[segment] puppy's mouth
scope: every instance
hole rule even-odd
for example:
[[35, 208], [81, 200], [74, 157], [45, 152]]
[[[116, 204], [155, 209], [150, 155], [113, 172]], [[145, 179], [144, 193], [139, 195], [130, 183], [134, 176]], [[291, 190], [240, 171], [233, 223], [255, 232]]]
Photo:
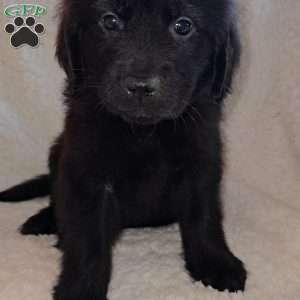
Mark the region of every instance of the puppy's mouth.
[[156, 117], [158, 118], [143, 116], [133, 116], [123, 115], [121, 116], [126, 122], [131, 123], [143, 125], [154, 125], [162, 120], [163, 119]]
[[142, 125], [154, 125], [165, 119], [168, 119], [172, 117], [169, 113], [151, 114], [146, 112], [143, 108], [139, 108], [134, 110], [125, 110], [118, 108], [113, 105], [109, 103], [105, 103], [105, 105], [108, 111], [115, 115], [117, 115], [122, 118], [122, 119], [128, 123], [130, 123]]

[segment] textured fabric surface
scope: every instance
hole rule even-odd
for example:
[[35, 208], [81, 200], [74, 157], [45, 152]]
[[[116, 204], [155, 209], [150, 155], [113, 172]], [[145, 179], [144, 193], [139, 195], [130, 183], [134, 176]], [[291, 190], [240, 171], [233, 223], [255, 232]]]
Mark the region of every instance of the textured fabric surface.
[[[226, 117], [224, 121], [224, 139], [226, 146], [226, 172], [224, 180], [224, 192], [225, 226], [229, 242], [235, 253], [244, 260], [250, 274], [245, 294], [230, 295], [204, 288], [201, 283], [193, 284], [184, 270], [177, 226], [155, 230], [132, 230], [125, 232], [115, 251], [113, 276], [110, 289], [110, 300], [128, 300], [138, 299], [149, 300], [168, 299], [177, 300], [196, 299], [209, 300], [242, 299], [249, 300], [300, 299], [300, 82], [300, 2], [295, 0], [239, 0], [239, 11], [244, 51], [241, 68], [236, 78], [234, 94], [226, 101]], [[42, 37], [40, 47], [33, 49], [26, 47], [16, 50], [9, 46], [9, 37], [2, 29], [8, 20], [1, 15], [0, 21], [0, 189], [45, 171], [47, 148], [62, 126], [63, 108], [60, 101], [64, 77], [54, 60], [54, 49], [57, 21], [54, 17], [56, 10], [56, 1], [38, 1], [47, 5], [49, 9], [48, 15], [42, 19], [47, 31]], [[59, 271], [60, 254], [53, 246], [56, 237], [25, 237], [18, 234], [17, 228], [29, 216], [46, 204], [45, 200], [38, 200], [24, 204], [0, 204], [0, 300], [51, 300], [51, 288]], [[2, 1], [3, 7], [13, 1]]]

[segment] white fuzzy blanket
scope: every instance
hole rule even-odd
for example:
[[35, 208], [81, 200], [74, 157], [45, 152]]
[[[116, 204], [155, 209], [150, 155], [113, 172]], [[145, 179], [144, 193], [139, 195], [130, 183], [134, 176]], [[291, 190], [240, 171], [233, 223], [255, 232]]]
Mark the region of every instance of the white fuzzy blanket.
[[[300, 95], [300, 0], [239, 0], [241, 28], [244, 50], [241, 69], [236, 79], [235, 93], [227, 102], [224, 140], [227, 148], [227, 167], [224, 182], [225, 224], [229, 242], [236, 254], [243, 259], [249, 271], [247, 288], [244, 294], [231, 295], [204, 288], [201, 283], [193, 284], [184, 270], [177, 227], [155, 230], [134, 230], [126, 232], [115, 250], [115, 266], [110, 291], [110, 300], [168, 300], [192, 300], [196, 299], [209, 300], [241, 299], [250, 300], [300, 300]], [[38, 49], [23, 48], [16, 51], [9, 46], [9, 37], [2, 29], [8, 20], [1, 16], [0, 23], [0, 189], [45, 171], [46, 165], [46, 154], [48, 146], [61, 127], [62, 120], [61, 91], [64, 77], [54, 61], [54, 38], [56, 30], [55, 1], [38, 1], [49, 6], [49, 15], [42, 20], [47, 30]], [[51, 300], [50, 293], [59, 270], [60, 253], [53, 246], [55, 237], [25, 237], [18, 234], [17, 228], [26, 218], [45, 205], [45, 200], [22, 204], [0, 204], [0, 300]], [[2, 1], [3, 6], [14, 1]]]

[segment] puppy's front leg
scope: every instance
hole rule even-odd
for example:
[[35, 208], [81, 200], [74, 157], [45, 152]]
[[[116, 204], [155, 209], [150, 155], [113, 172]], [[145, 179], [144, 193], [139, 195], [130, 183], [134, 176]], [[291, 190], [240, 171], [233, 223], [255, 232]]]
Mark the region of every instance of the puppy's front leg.
[[62, 248], [63, 252], [62, 271], [57, 285], [54, 290], [54, 300], [105, 300], [111, 275], [112, 257], [112, 244], [116, 237], [119, 230], [118, 213], [117, 203], [110, 185], [102, 184], [95, 185], [93, 178], [78, 178], [73, 173], [68, 176], [64, 175], [61, 181], [59, 189], [60, 200], [58, 207], [59, 230], [62, 235]]
[[226, 243], [222, 226], [222, 216], [219, 197], [219, 179], [208, 178], [204, 180], [197, 180], [191, 184], [192, 193], [190, 199], [187, 200], [180, 224], [186, 267], [193, 278], [197, 281], [201, 280], [204, 285], [209, 285], [218, 290], [223, 291], [227, 289], [231, 292], [236, 292], [245, 288], [246, 275], [246, 271], [241, 261], [233, 255]]

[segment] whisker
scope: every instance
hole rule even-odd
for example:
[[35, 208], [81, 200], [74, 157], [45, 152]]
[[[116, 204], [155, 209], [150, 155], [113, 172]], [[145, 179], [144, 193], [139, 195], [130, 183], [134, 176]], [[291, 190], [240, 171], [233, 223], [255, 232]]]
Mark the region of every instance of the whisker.
[[193, 117], [189, 111], [187, 113], [190, 119], [191, 119], [195, 126], [197, 126], [197, 122], [195, 118]]
[[187, 130], [188, 129], [187, 125], [186, 120], [185, 120], [183, 115], [181, 115], [180, 118], [181, 121], [182, 119], [185, 129]]
[[192, 112], [194, 112], [200, 121], [204, 124], [206, 123], [206, 121], [199, 111], [191, 104], [189, 106], [192, 110]]
[[105, 107], [103, 101], [101, 101], [97, 103], [95, 109], [97, 112], [101, 112], [104, 108]]

